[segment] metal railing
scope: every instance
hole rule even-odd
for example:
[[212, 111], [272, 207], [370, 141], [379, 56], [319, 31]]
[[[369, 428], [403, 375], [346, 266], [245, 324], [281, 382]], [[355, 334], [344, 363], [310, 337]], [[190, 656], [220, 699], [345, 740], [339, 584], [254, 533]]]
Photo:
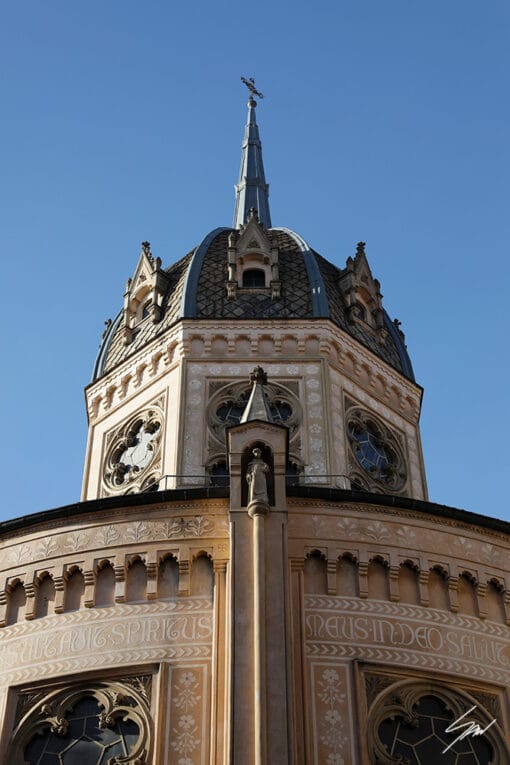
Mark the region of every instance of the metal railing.
[[[162, 476], [155, 491], [161, 491], [173, 489], [210, 488], [214, 487], [221, 488], [230, 488], [230, 475], [226, 473], [213, 475], [205, 474], [179, 474]], [[300, 474], [285, 474], [286, 487], [307, 486], [322, 486], [343, 489], [351, 489], [350, 479], [345, 474], [313, 474], [304, 473]]]

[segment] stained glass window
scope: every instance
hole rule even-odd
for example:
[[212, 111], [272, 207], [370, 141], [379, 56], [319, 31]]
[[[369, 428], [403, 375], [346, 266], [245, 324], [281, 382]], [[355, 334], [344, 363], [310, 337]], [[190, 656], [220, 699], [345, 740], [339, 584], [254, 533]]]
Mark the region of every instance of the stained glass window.
[[385, 746], [389, 755], [393, 757], [395, 762], [404, 765], [430, 765], [436, 763], [443, 765], [490, 765], [494, 760], [494, 753], [486, 736], [467, 736], [453, 745], [448, 751], [444, 751], [465, 729], [454, 732], [445, 732], [447, 728], [457, 719], [441, 700], [433, 696], [423, 696], [415, 708], [412, 720], [408, 721], [398, 714], [383, 721], [378, 730], [380, 740]]
[[359, 463], [365, 470], [373, 475], [380, 480], [385, 480], [394, 462], [394, 456], [389, 448], [383, 444], [374, 429], [368, 424], [363, 428], [356, 424], [350, 426], [350, 433], [352, 438], [355, 443], [354, 450]]
[[94, 697], [84, 697], [78, 701], [67, 714], [64, 720], [59, 721], [59, 728], [53, 732], [50, 727], [35, 735], [25, 748], [24, 757], [27, 765], [107, 765], [116, 757], [125, 757], [129, 755], [139, 738], [139, 728], [133, 721], [119, 717], [112, 726], [107, 726], [104, 721], [100, 704]]

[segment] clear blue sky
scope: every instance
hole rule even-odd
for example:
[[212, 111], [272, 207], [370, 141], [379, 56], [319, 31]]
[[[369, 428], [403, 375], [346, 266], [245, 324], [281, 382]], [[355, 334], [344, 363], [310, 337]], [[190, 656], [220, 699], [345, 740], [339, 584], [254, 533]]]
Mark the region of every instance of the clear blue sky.
[[88, 383], [104, 321], [120, 309], [126, 277], [133, 273], [144, 238], [167, 266], [189, 251], [212, 228], [231, 223], [247, 97], [238, 77], [254, 75], [266, 97], [258, 109], [274, 225], [287, 225], [300, 233], [324, 256], [341, 266], [363, 239], [374, 274], [381, 282], [386, 310], [402, 321], [417, 378], [425, 390], [421, 427], [431, 500], [509, 519], [508, 335], [510, 158], [509, 139], [510, 6], [507, 1], [441, 0], [338, 0], [329, 2], [173, 3], [162, 0], [88, 0], [84, 2], [23, 0], [3, 3], [0, 18], [1, 175], [0, 212], [3, 271], [2, 455], [3, 481], [1, 519], [78, 501], [87, 432], [83, 388]]

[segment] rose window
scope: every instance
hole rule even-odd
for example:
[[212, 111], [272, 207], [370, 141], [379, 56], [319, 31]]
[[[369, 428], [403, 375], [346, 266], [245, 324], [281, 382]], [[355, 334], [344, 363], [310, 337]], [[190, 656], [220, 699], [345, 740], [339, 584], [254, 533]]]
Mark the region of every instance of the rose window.
[[365, 488], [369, 490], [390, 489], [397, 491], [403, 488], [407, 479], [407, 474], [402, 447], [397, 436], [371, 414], [355, 407], [347, 412], [347, 431], [351, 452], [355, 459], [355, 466], [351, 476], [352, 487]]
[[163, 417], [159, 408], [152, 408], [138, 414], [107, 437], [108, 446], [104, 472], [104, 481], [108, 489], [117, 493], [123, 493], [152, 490], [159, 480], [159, 470], [160, 445]]

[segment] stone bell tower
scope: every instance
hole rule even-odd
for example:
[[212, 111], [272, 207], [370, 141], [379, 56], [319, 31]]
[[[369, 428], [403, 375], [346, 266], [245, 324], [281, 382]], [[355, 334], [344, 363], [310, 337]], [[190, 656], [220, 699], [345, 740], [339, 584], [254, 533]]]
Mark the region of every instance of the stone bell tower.
[[[130, 765], [423, 765], [441, 761], [469, 765], [508, 765], [510, 735], [510, 525], [428, 502], [419, 427], [422, 390], [415, 380], [400, 323], [389, 318], [363, 242], [358, 243], [342, 268], [324, 259], [293, 229], [272, 226], [252, 80], [246, 80], [250, 93], [232, 227], [215, 228], [175, 264], [166, 266], [145, 240], [115, 320], [108, 321], [86, 397], [89, 429], [81, 503], [3, 523], [0, 532], [0, 763], [32, 765], [121, 762]], [[467, 713], [481, 734], [455, 742], [446, 729]]]

